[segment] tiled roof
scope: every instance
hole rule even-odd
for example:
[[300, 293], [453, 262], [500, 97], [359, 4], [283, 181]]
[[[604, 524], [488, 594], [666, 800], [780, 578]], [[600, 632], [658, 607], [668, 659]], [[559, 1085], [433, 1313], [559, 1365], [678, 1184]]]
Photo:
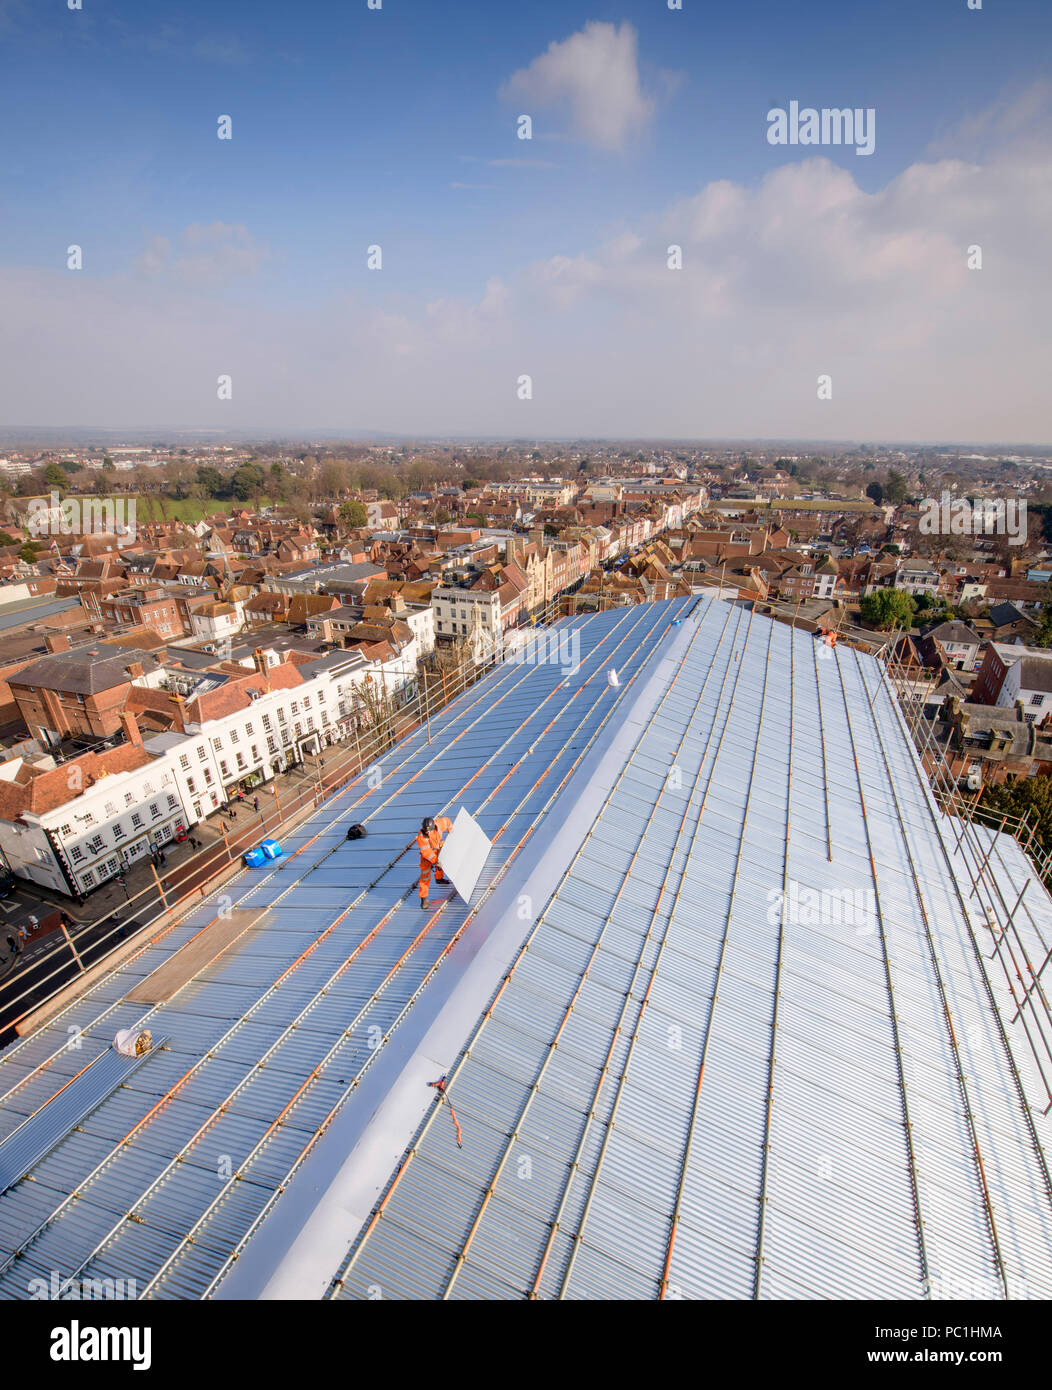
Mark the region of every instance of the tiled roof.
[[250, 706], [252, 702], [251, 690], [262, 694], [281, 689], [291, 689], [303, 684], [303, 679], [292, 662], [287, 661], [267, 669], [266, 675], [256, 672], [228, 681], [221, 686], [187, 701], [185, 718], [191, 723], [202, 723], [211, 719], [218, 719]]
[[11, 821], [26, 812], [40, 814], [71, 802], [71, 775], [79, 771], [80, 785], [86, 788], [105, 776], [131, 771], [152, 761], [150, 754], [140, 745], [125, 743], [97, 754], [89, 751], [54, 768], [38, 769], [38, 765], [23, 763], [14, 782], [0, 778], [0, 818]]
[[954, 620], [941, 623], [925, 632], [925, 636], [943, 643], [973, 645], [978, 645], [981, 640], [975, 631], [963, 622]]
[[158, 665], [147, 652], [134, 646], [125, 648], [115, 644], [102, 642], [74, 648], [68, 651], [53, 653], [39, 659], [20, 673], [18, 684], [69, 693], [92, 694], [111, 689], [130, 681], [128, 666], [134, 663], [141, 665], [145, 674], [155, 671]]
[[1019, 664], [1019, 688], [1041, 691], [1052, 691], [1052, 661], [1047, 659], [1032, 657], [1024, 657]]

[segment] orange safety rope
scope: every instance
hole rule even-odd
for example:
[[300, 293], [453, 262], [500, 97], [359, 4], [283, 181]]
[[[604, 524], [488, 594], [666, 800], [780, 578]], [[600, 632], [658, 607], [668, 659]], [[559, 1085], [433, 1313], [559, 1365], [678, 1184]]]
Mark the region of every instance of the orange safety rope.
[[450, 1112], [455, 1128], [458, 1148], [462, 1148], [462, 1130], [446, 1091], [447, 1076], [443, 1075], [439, 1080], [427, 1083], [429, 1087], [434, 1087], [438, 1091], [440, 1103], [443, 1098], [449, 1107]]

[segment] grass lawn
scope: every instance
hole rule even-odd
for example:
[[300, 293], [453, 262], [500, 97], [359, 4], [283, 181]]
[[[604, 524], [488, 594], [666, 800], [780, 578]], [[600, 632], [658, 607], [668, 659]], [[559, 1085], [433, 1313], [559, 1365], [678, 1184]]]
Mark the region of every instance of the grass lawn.
[[872, 500], [854, 501], [783, 499], [754, 501], [756, 500], [724, 499], [713, 500], [711, 505], [716, 508], [723, 506], [757, 510], [806, 511], [869, 512], [878, 510]]
[[[175, 499], [171, 497], [149, 494], [135, 496], [137, 521], [141, 523], [160, 522], [164, 520], [193, 524], [208, 516], [225, 515], [236, 509], [254, 509], [254, 504], [241, 502], [236, 499]], [[260, 505], [267, 506], [271, 504], [265, 497]]]

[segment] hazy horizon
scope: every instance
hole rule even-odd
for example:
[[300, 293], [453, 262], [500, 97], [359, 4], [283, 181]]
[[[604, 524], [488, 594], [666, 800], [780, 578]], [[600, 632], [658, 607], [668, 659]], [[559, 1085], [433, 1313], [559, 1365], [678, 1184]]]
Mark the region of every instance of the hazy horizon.
[[[107, 443], [116, 446], [117, 439], [129, 447], [150, 447], [179, 442], [180, 447], [224, 442], [233, 444], [282, 443], [307, 446], [315, 442], [359, 446], [430, 445], [499, 445], [523, 448], [536, 445], [674, 448], [723, 448], [741, 446], [900, 450], [981, 448], [1002, 451], [1030, 450], [1052, 454], [1052, 441], [1020, 440], [853, 438], [807, 438], [778, 434], [751, 437], [743, 435], [681, 437], [564, 434], [560, 435], [403, 434], [379, 431], [303, 430], [282, 429], [271, 431], [249, 428], [184, 428], [147, 425], [136, 427], [106, 426], [0, 426], [0, 447], [11, 448], [21, 444], [44, 445], [52, 440], [79, 447], [102, 447], [91, 442], [108, 435]], [[210, 436], [195, 441], [189, 436]]]

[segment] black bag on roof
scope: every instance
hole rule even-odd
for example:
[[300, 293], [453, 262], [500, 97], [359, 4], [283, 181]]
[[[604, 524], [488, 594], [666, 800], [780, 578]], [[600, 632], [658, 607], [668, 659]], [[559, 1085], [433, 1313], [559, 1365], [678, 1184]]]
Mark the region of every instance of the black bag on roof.
[[346, 836], [346, 841], [355, 840], [362, 838], [366, 835], [366, 829], [364, 825], [360, 823], [355, 823], [348, 828]]

